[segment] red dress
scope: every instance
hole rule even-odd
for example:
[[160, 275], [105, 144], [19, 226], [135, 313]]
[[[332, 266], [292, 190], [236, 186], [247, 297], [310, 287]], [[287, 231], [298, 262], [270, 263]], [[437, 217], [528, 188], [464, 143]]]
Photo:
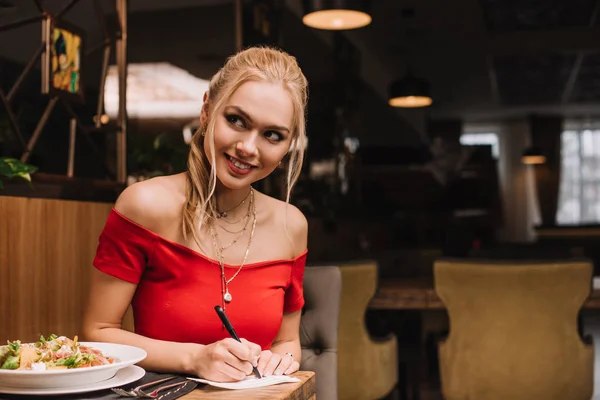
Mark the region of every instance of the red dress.
[[[100, 236], [97, 252], [93, 264], [98, 270], [125, 281], [138, 284], [132, 303], [136, 333], [151, 338], [169, 341], [208, 344], [229, 337], [213, 308], [222, 304], [221, 280], [219, 263], [191, 249], [166, 239], [126, 218], [113, 209]], [[247, 264], [229, 285], [229, 290], [233, 297], [232, 302], [226, 305], [226, 312], [240, 338], [244, 338], [261, 346], [263, 350], [269, 349], [281, 325], [283, 313], [297, 311], [303, 307], [304, 303], [302, 284], [307, 251], [292, 260], [274, 260]], [[237, 270], [238, 266], [225, 264], [225, 275], [228, 280]]]

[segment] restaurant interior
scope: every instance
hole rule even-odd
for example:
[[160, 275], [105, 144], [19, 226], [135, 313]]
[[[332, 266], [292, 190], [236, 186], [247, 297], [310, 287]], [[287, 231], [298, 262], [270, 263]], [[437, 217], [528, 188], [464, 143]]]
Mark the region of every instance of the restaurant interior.
[[[290, 200], [308, 219], [308, 248], [301, 332], [303, 359], [300, 370], [316, 372], [316, 398], [323, 400], [419, 399], [424, 400], [569, 400], [600, 399], [600, 195], [600, 0], [0, 0], [0, 340], [35, 341], [42, 334], [78, 335], [98, 238], [121, 191], [137, 182], [185, 171], [192, 134], [199, 128], [199, 115], [210, 79], [231, 54], [253, 45], [274, 45], [295, 56], [308, 81], [307, 144], [303, 168]], [[66, 82], [59, 82], [53, 60], [56, 26], [70, 36], [75, 53]], [[255, 184], [257, 190], [285, 201], [285, 167]], [[129, 312], [123, 325], [134, 326]]]

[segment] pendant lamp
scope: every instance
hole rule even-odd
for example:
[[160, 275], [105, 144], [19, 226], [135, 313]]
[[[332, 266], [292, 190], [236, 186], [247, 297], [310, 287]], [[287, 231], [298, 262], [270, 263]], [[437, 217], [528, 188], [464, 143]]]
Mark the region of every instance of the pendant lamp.
[[424, 79], [416, 77], [409, 73], [403, 78], [392, 82], [389, 87], [389, 95], [388, 104], [393, 107], [408, 108], [416, 108], [428, 106], [432, 104], [431, 89], [429, 82]]
[[303, 0], [304, 14], [302, 20], [305, 25], [313, 28], [325, 30], [347, 30], [359, 28], [370, 25], [372, 18], [365, 10], [364, 0]]
[[536, 147], [532, 146], [527, 148], [523, 151], [522, 158], [522, 163], [529, 165], [537, 165], [546, 163], [546, 158], [542, 151]]

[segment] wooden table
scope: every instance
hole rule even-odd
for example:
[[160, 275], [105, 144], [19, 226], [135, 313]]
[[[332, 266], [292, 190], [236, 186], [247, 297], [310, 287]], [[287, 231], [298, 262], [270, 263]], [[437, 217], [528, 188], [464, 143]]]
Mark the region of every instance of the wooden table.
[[[433, 278], [424, 277], [420, 278], [411, 278], [391, 280], [385, 281], [380, 283], [376, 293], [369, 305], [369, 309], [409, 310], [445, 309], [445, 306], [438, 296], [434, 289]], [[591, 294], [583, 305], [583, 309], [600, 309], [600, 289], [594, 289]]]
[[192, 392], [180, 398], [183, 400], [210, 400], [214, 399], [225, 400], [244, 400], [248, 399], [259, 400], [316, 400], [316, 381], [314, 372], [304, 371], [298, 371], [290, 376], [298, 378], [302, 381], [295, 383], [285, 383], [261, 388], [241, 390], [227, 390], [205, 385], [200, 386]]

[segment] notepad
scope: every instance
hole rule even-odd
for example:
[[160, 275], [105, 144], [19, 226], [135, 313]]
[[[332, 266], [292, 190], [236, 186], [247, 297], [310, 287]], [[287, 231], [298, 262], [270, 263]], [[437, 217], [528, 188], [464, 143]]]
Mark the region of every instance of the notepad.
[[294, 377], [283, 375], [279, 376], [273, 375], [268, 377], [264, 377], [259, 379], [252, 375], [253, 376], [247, 376], [244, 380], [236, 382], [216, 382], [200, 378], [188, 378], [188, 379], [225, 389], [247, 389], [263, 387], [284, 383], [296, 383], [302, 381], [299, 379]]

